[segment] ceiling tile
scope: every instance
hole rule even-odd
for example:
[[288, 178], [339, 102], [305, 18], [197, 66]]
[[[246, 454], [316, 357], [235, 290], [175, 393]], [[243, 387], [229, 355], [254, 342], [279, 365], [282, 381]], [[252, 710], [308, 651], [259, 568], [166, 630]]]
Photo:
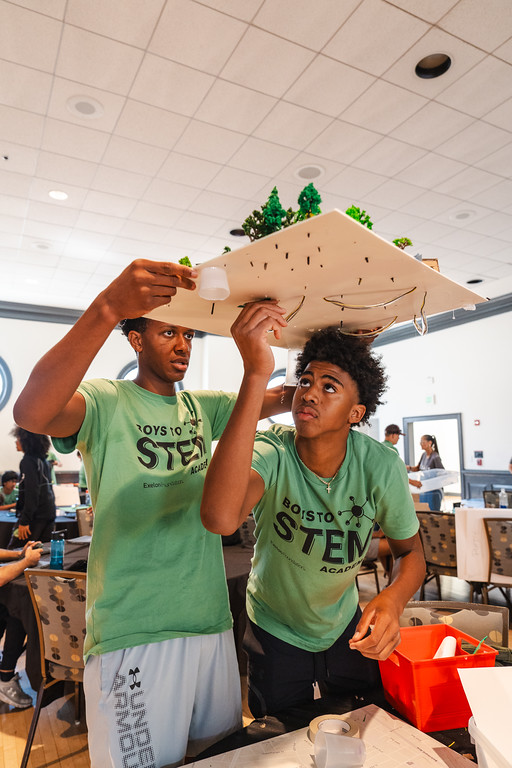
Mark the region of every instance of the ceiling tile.
[[475, 232], [490, 236], [498, 235], [502, 236], [502, 233], [512, 229], [512, 215], [499, 211], [482, 217], [475, 221], [471, 222], [471, 230]]
[[45, 122], [44, 133], [41, 143], [41, 148], [48, 152], [70, 156], [82, 160], [97, 162], [101, 159], [109, 139], [109, 134], [57, 120], [47, 118]]
[[174, 248], [184, 248], [190, 251], [195, 250], [202, 247], [207, 240], [207, 236], [204, 234], [196, 234], [189, 232], [174, 229], [167, 233], [163, 240], [163, 243]]
[[472, 196], [470, 201], [492, 209], [500, 209], [503, 205], [503, 200], [507, 200], [512, 201], [512, 181], [507, 179], [501, 181], [497, 184]]
[[222, 165], [213, 162], [183, 155], [172, 151], [158, 173], [159, 178], [184, 184], [195, 187], [202, 188], [207, 186], [223, 167]]
[[30, 175], [34, 175], [37, 165], [38, 153], [36, 149], [33, 149], [16, 144], [0, 140], [1, 153], [0, 156], [0, 167], [1, 171], [8, 170], [12, 172]]
[[236, 131], [250, 134], [272, 108], [276, 102], [275, 98], [235, 84], [217, 79], [196, 112], [195, 117], [199, 120]]
[[319, 52], [332, 36], [334, 31], [338, 29], [359, 4], [360, 0], [346, 0], [342, 3], [334, 3], [330, 0], [317, 0], [314, 4], [307, 0], [281, 0], [277, 3], [272, 0], [266, 0], [253, 20], [254, 25], [272, 33]]
[[65, 242], [69, 239], [72, 231], [72, 227], [32, 220], [26, 220], [24, 232], [24, 236], [50, 241]]
[[255, 137], [296, 149], [302, 149], [314, 139], [332, 122], [332, 118], [292, 104], [280, 102], [273, 108], [269, 114], [260, 124], [253, 133]]
[[369, 211], [371, 218], [375, 221], [374, 230], [379, 234], [383, 232], [389, 233], [392, 237], [388, 238], [384, 238], [390, 240], [398, 237], [407, 236], [408, 231], [424, 222], [424, 219], [419, 216], [415, 216], [403, 211], [392, 211], [383, 217], [377, 218], [373, 208]]
[[270, 176], [278, 174], [286, 164], [290, 163], [297, 151], [258, 139], [253, 138], [249, 138], [232, 157], [228, 166], [256, 173], [262, 173]]
[[198, 189], [193, 187], [161, 179], [154, 179], [148, 187], [144, 195], [143, 199], [149, 202], [166, 205], [182, 210], [186, 209], [196, 198], [199, 193]]
[[3, 59], [47, 72], [53, 72], [62, 28], [61, 22], [44, 15], [36, 13], [8, 2], [2, 2], [0, 6], [0, 50]]
[[388, 133], [410, 117], [426, 104], [426, 99], [382, 80], [377, 80], [354, 102], [340, 115], [343, 120], [384, 134]]
[[375, 202], [378, 205], [386, 206], [390, 208], [397, 209], [401, 208], [405, 205], [421, 195], [423, 190], [419, 187], [395, 179], [391, 179], [369, 192], [365, 196], [365, 200], [371, 203]]
[[241, 134], [197, 121], [191, 121], [174, 147], [176, 152], [217, 163], [225, 163], [242, 144], [245, 137]]
[[425, 151], [396, 140], [388, 138], [382, 138], [356, 160], [352, 163], [357, 167], [378, 173], [393, 176], [425, 155]]
[[95, 232], [101, 235], [105, 234], [114, 236], [120, 232], [124, 224], [124, 219], [119, 217], [109, 216], [99, 213], [95, 213], [87, 211], [81, 211], [77, 221], [77, 228], [86, 231]]
[[40, 143], [44, 124], [44, 117], [10, 107], [0, 105], [0, 124], [2, 127], [2, 141], [34, 147], [38, 147]]
[[221, 218], [227, 218], [232, 216], [239, 206], [240, 202], [239, 198], [217, 193], [212, 191], [204, 191], [199, 194], [190, 207], [191, 211]]
[[37, 170], [37, 176], [43, 179], [52, 180], [62, 184], [83, 187], [88, 187], [94, 177], [97, 167], [97, 163], [78, 159], [50, 152], [42, 151], [38, 153]]
[[246, 0], [242, 3], [238, 0], [202, 0], [203, 5], [216, 9], [234, 17], [246, 21], [250, 21], [254, 16], [258, 9], [262, 5], [262, 0]]
[[492, 151], [503, 147], [511, 141], [511, 134], [501, 129], [482, 122], [475, 121], [449, 140], [438, 146], [436, 150], [439, 154], [470, 164], [475, 164], [490, 155]]
[[171, 61], [147, 54], [142, 63], [130, 92], [130, 97], [136, 100], [180, 114], [192, 117], [215, 80], [212, 76]]
[[24, 217], [26, 213], [27, 203], [23, 197], [16, 197], [11, 195], [7, 195], [0, 194], [0, 214], [19, 217]]
[[65, 25], [60, 46], [56, 69], [56, 75], [80, 83], [116, 93], [126, 95], [131, 86], [142, 59], [144, 53], [140, 50], [78, 28]]
[[364, 198], [371, 199], [371, 191], [382, 185], [386, 177], [367, 171], [352, 167], [348, 167], [343, 170], [331, 180], [321, 186], [327, 192], [349, 198], [353, 200], [355, 205], [360, 200]]
[[494, 55], [499, 58], [504, 60], [511, 64], [512, 64], [512, 38], [505, 43], [494, 51]]
[[9, 0], [14, 4], [37, 12], [46, 16], [49, 16], [63, 21], [67, 0]]
[[402, 209], [410, 215], [422, 216], [425, 218], [432, 218], [452, 207], [455, 201], [451, 197], [437, 193], [432, 191], [428, 191], [406, 204]]
[[[488, 0], [484, 3], [479, 0], [459, 0], [455, 7], [451, 10], [438, 22], [440, 27], [477, 47], [487, 51], [491, 51], [512, 36], [512, 17], [509, 0]], [[495, 22], [499, 19], [499, 23]]]
[[202, 234], [210, 236], [217, 232], [219, 228], [223, 225], [223, 218], [210, 216], [204, 214], [191, 212], [187, 211], [181, 215], [176, 225], [177, 229], [183, 230], [197, 234]]
[[207, 188], [215, 192], [226, 193], [242, 198], [249, 199], [255, 195], [265, 186], [270, 185], [271, 177], [251, 172], [230, 167], [223, 167], [207, 186]]
[[119, 237], [150, 242], [159, 242], [163, 240], [168, 230], [167, 226], [161, 226], [135, 221], [131, 219], [125, 222], [119, 232]]
[[142, 196], [149, 185], [151, 178], [140, 174], [135, 174], [124, 170], [101, 166], [98, 170], [91, 185], [91, 189], [115, 194], [123, 196], [138, 198]]
[[[364, 0], [323, 50], [325, 54], [352, 66], [375, 75], [381, 75], [421, 37], [428, 31], [428, 24], [381, 0]], [[371, 26], [372, 32], [371, 36], [366, 33]]]
[[[227, 61], [247, 28], [245, 23], [198, 3], [187, 0], [167, 0], [165, 7], [149, 46], [151, 52], [194, 68], [217, 75]], [[206, 30], [210, 42], [206, 45], [203, 34], [198, 34], [199, 30]]]
[[90, 258], [101, 259], [101, 254], [105, 252], [112, 243], [114, 238], [109, 234], [83, 230], [76, 228], [66, 244], [65, 253], [71, 256], [74, 254], [78, 257], [82, 258], [85, 253]]
[[[68, 80], [54, 77], [52, 91], [47, 114], [52, 118], [95, 130], [110, 132], [115, 126], [125, 102], [124, 97]], [[72, 108], [68, 101], [77, 97], [84, 102], [91, 100], [99, 102], [103, 109], [103, 113], [97, 112], [86, 116], [71, 110]]]
[[102, 161], [105, 165], [126, 170], [136, 173], [142, 173], [151, 176], [155, 175], [159, 171], [168, 155], [168, 150], [140, 142], [118, 136], [112, 136], [109, 141], [108, 145], [103, 156]]
[[473, 118], [435, 102], [431, 101], [390, 133], [392, 137], [405, 142], [431, 150], [461, 131], [473, 122]]
[[171, 149], [187, 125], [189, 121], [186, 117], [138, 102], [129, 99], [123, 110], [115, 130], [115, 134], [122, 137], [163, 148]]
[[89, 191], [86, 196], [83, 206], [84, 210], [97, 213], [101, 213], [108, 210], [110, 214], [114, 216], [125, 217], [129, 216], [135, 205], [136, 201], [132, 198], [95, 191]]
[[145, 201], [139, 201], [135, 207], [130, 218], [133, 220], [158, 225], [170, 227], [174, 226], [182, 211], [173, 207]]
[[[307, 150], [319, 156], [345, 163], [351, 163], [357, 158], [364, 154], [380, 140], [380, 135], [342, 121], [336, 120], [316, 139], [309, 146]], [[369, 169], [379, 174], [379, 168]]]
[[66, 22], [75, 26], [133, 46], [145, 48], [149, 41], [159, 17], [165, 0], [146, 0], [142, 3], [138, 0], [90, 0], [85, 3], [80, 0], [67, 0], [66, 15]]
[[24, 223], [24, 218], [20, 217], [0, 215], [0, 232], [5, 233], [16, 235], [20, 235], [23, 233]]
[[27, 213], [27, 219], [31, 220], [72, 227], [76, 224], [79, 214], [79, 210], [75, 208], [58, 206], [48, 202], [31, 201], [28, 206]]
[[31, 176], [29, 175], [18, 173], [12, 173], [8, 171], [3, 171], [0, 175], [0, 193], [4, 194], [8, 194], [14, 197], [21, 197], [26, 199], [29, 194], [31, 186]]
[[487, 113], [484, 117], [485, 121], [509, 131], [512, 124], [512, 98], [509, 98], [494, 109]]
[[[313, 181], [317, 187], [323, 187], [336, 176], [346, 167], [344, 164], [321, 158], [313, 154], [304, 152], [296, 155], [293, 159], [291, 163], [287, 165], [277, 174], [277, 178], [303, 185]], [[314, 166], [320, 169], [321, 175], [313, 179], [298, 176], [299, 169]]]
[[[434, 98], [471, 69], [474, 65], [485, 57], [485, 53], [436, 27], [434, 27], [417, 42], [409, 48], [403, 56], [385, 72], [384, 79], [413, 91], [427, 98]], [[424, 79], [418, 77], [415, 73], [416, 65], [425, 57], [439, 52], [449, 55], [452, 63], [447, 72], [438, 78]]]
[[7, 106], [42, 114], [46, 111], [52, 85], [52, 76], [45, 72], [36, 71], [32, 69], [0, 59], [0, 80], [1, 84], [0, 97], [0, 102]]
[[141, 240], [122, 237], [116, 237], [109, 249], [109, 252], [127, 254], [134, 258], [147, 258], [148, 254], [148, 243]]
[[240, 44], [234, 52], [220, 73], [222, 78], [273, 96], [282, 96], [313, 59], [314, 53], [304, 48], [258, 29], [252, 27], [247, 30]]
[[409, 236], [413, 241], [415, 247], [419, 241], [426, 244], [439, 241], [445, 235], [447, 235], [453, 232], [453, 227], [447, 225], [434, 220], [425, 221], [409, 229]]
[[336, 117], [375, 81], [374, 77], [344, 64], [320, 55], [315, 58], [283, 96], [284, 100], [306, 107], [331, 116]]
[[512, 167], [512, 134], [510, 134], [510, 143], [476, 163], [478, 167], [493, 174], [510, 177], [510, 171]]
[[[489, 55], [437, 96], [437, 100], [451, 107], [466, 112], [475, 117], [483, 117], [490, 111], [512, 96], [512, 66]], [[493, 87], [489, 88], [489, 83], [493, 83]]]
[[428, 22], [435, 23], [449, 11], [459, 0], [387, 0], [391, 4]]
[[415, 184], [421, 187], [437, 189], [439, 184], [454, 176], [465, 168], [464, 164], [454, 160], [433, 153], [429, 153], [410, 165], [402, 171], [397, 174], [395, 178]]

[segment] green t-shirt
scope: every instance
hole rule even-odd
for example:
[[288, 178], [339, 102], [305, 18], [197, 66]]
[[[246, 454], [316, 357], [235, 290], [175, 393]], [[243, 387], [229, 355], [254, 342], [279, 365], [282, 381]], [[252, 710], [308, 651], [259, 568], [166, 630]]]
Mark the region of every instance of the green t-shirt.
[[15, 503], [18, 497], [18, 489], [15, 487], [11, 493], [5, 493], [0, 485], [0, 506], [7, 505]]
[[49, 451], [46, 458], [50, 466], [51, 478], [51, 484], [57, 484], [57, 480], [55, 470], [54, 462], [58, 461], [57, 457], [55, 453], [51, 451]]
[[382, 441], [382, 444], [389, 448], [393, 450], [398, 454], [399, 453], [398, 450], [394, 444], [387, 440], [383, 440], [385, 441]]
[[232, 626], [220, 537], [205, 530], [201, 523], [199, 511], [204, 479], [211, 455], [211, 441], [219, 438], [231, 413], [237, 395], [214, 392], [178, 392], [177, 396], [166, 397], [153, 394], [131, 382], [99, 379], [81, 383], [79, 390], [86, 400], [86, 415], [80, 431], [73, 437], [52, 440], [58, 451], [70, 452], [78, 448], [84, 460], [95, 518], [88, 564], [86, 656], [142, 645], [171, 638], [224, 632]]
[[83, 461], [81, 461], [79, 469], [78, 482], [79, 489], [80, 488], [87, 488], [87, 481], [85, 467]]
[[407, 539], [418, 531], [418, 523], [407, 481], [405, 466], [398, 456], [373, 439], [357, 432], [349, 432], [346, 456], [328, 494], [326, 485], [300, 461], [294, 443], [295, 429], [274, 424], [268, 431], [257, 434], [252, 465], [265, 482], [265, 493], [254, 509], [256, 545], [247, 591], [247, 611], [252, 621], [281, 640], [308, 651], [320, 651], [329, 648], [343, 632], [354, 615], [358, 602], [355, 578], [371, 539], [375, 521], [390, 538]]

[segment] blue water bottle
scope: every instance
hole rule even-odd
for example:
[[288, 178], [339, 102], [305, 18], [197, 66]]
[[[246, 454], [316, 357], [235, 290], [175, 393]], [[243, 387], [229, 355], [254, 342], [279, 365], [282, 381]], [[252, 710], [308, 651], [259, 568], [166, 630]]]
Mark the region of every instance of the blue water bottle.
[[64, 539], [64, 531], [53, 531], [51, 535], [50, 564], [51, 569], [63, 570], [63, 566], [64, 548], [65, 544]]

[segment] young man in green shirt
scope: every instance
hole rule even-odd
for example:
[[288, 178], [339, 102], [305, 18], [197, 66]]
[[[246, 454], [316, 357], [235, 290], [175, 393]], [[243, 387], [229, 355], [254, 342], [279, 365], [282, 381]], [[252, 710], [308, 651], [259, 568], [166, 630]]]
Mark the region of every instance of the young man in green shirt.
[[[266, 336], [272, 330], [279, 332], [280, 325], [260, 312], [238, 320], [233, 329], [244, 323], [248, 326], [243, 338], [260, 351], [251, 355], [233, 413], [218, 445], [207, 474], [201, 508], [202, 521], [208, 530], [226, 535], [235, 531], [253, 508], [256, 542], [247, 595], [249, 623], [244, 644], [249, 656], [249, 705], [254, 716], [261, 716], [312, 699], [315, 681], [323, 692], [359, 690], [378, 681], [377, 659], [386, 659], [399, 642], [399, 615], [424, 578], [425, 564], [405, 468], [397, 454], [351, 428], [373, 415], [383, 391], [385, 378], [380, 364], [364, 341], [342, 335], [335, 327], [314, 333], [297, 362], [298, 383], [291, 407], [296, 429], [276, 425], [253, 438], [265, 389], [275, 363]], [[397, 564], [393, 582], [360, 611], [355, 577], [370, 542], [375, 522], [382, 526]]]
[[[152, 309], [170, 301], [178, 288], [194, 290], [196, 271], [184, 265], [136, 260], [100, 294], [63, 339], [38, 362], [15, 406], [15, 420], [52, 435], [56, 448], [67, 453], [78, 449], [83, 457], [95, 518], [88, 565], [85, 687], [91, 768], [120, 767], [127, 765], [168, 766], [180, 764], [190, 744], [195, 752], [241, 726], [240, 688], [220, 538], [205, 531], [200, 520], [199, 508], [204, 478], [211, 456], [211, 442], [220, 438], [236, 399], [235, 393], [175, 391], [188, 369], [194, 329], [143, 318]], [[134, 381], [95, 380], [80, 382], [94, 357], [119, 321], [138, 358], [138, 372]], [[280, 390], [270, 390], [262, 402], [261, 417], [290, 409]], [[261, 311], [265, 316], [281, 316], [276, 307], [258, 304], [242, 309], [244, 318]], [[235, 339], [250, 359], [252, 349], [244, 340], [244, 326]]]
[[16, 487], [18, 482], [18, 473], [14, 471], [5, 471], [1, 477], [0, 498], [0, 510], [5, 510], [14, 509], [16, 506], [16, 502], [18, 495]]

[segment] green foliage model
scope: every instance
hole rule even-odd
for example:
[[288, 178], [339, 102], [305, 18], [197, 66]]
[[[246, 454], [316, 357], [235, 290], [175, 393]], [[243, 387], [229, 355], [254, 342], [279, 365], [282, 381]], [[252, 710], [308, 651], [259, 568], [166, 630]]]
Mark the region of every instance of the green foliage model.
[[402, 237], [396, 239], [392, 241], [397, 247], [403, 250], [404, 249], [409, 246], [413, 245], [412, 241], [408, 238], [406, 237]]
[[373, 229], [373, 223], [365, 210], [362, 210], [358, 207], [353, 205], [347, 209], [345, 213], [360, 223], [364, 226], [371, 230]]
[[282, 207], [276, 186], [273, 188], [266, 203], [258, 210], [254, 210], [251, 215], [246, 218], [242, 224], [242, 228], [245, 234], [253, 241], [320, 213], [319, 203], [322, 199], [312, 183], [303, 189], [298, 198], [299, 210], [295, 212], [291, 207], [286, 210]]
[[302, 190], [298, 197], [299, 209], [296, 216], [296, 220], [299, 221], [320, 214], [321, 212], [319, 205], [321, 203], [321, 199], [320, 195], [312, 183], [310, 183]]
[[188, 256], [184, 256], [186, 257], [182, 257], [179, 261], [179, 264], [189, 266], [187, 267], [192, 267], [192, 264]]

